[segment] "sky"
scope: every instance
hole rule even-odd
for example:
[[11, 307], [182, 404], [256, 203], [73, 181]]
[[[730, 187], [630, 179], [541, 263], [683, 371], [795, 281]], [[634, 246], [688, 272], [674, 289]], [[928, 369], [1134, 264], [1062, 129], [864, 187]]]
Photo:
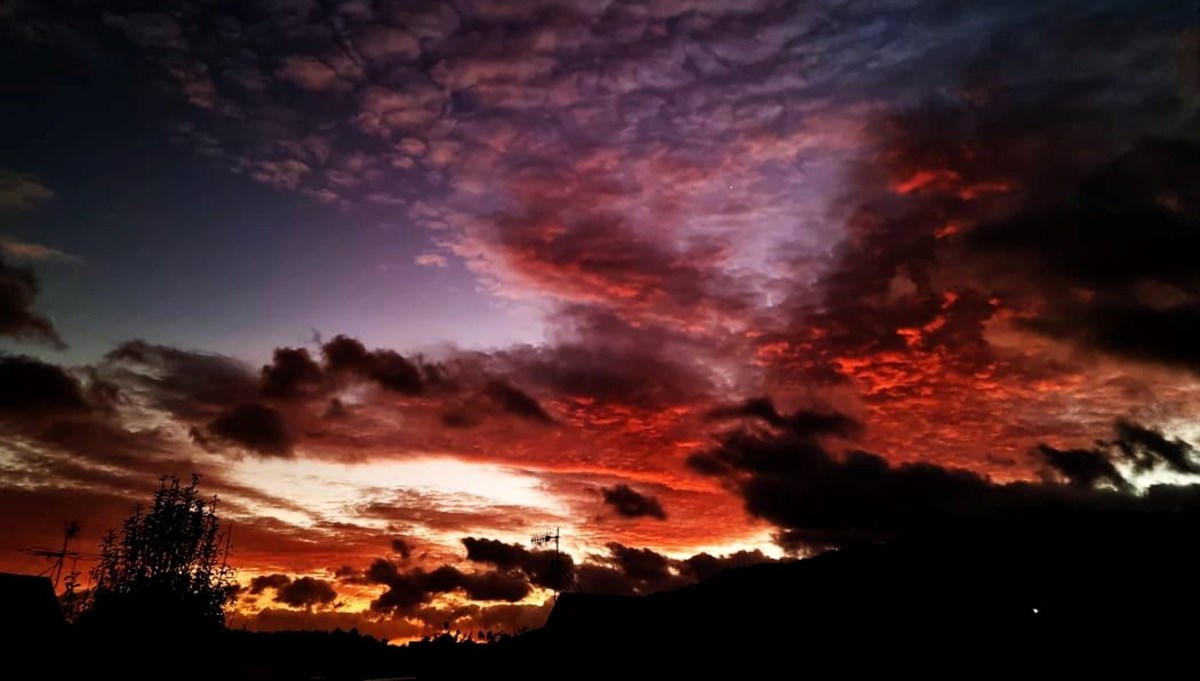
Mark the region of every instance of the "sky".
[[797, 556], [890, 534], [945, 513], [995, 512], [1028, 504], [1167, 504], [1191, 497], [1200, 437], [1200, 16], [1186, 3], [1165, 1], [531, 0], [0, 1], [0, 516], [0, 570], [44, 570], [22, 547], [56, 545], [68, 519], [83, 523], [76, 547], [87, 552], [167, 475], [201, 474], [201, 489], [219, 495], [242, 585], [232, 623], [258, 629], [354, 627], [398, 642], [443, 627], [512, 629], [540, 624], [551, 604], [545, 554], [528, 537], [559, 527], [580, 589], [641, 594], [698, 580], [723, 567]]

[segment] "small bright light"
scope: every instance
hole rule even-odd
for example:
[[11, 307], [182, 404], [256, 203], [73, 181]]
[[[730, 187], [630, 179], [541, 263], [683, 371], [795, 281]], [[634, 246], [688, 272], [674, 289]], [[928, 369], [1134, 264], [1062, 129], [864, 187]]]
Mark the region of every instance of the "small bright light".
[[1038, 614], [1039, 612], [1040, 611], [1036, 608], [1032, 608], [1032, 612], [1035, 614]]

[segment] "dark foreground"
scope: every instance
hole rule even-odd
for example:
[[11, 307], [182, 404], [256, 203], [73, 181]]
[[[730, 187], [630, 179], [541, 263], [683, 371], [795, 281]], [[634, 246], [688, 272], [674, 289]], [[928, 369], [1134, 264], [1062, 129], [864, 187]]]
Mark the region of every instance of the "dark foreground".
[[[1145, 677], [1191, 668], [1200, 645], [1200, 512], [1194, 509], [1179, 513], [1027, 514], [1019, 517], [949, 522], [881, 544], [852, 547], [810, 559], [727, 571], [694, 586], [641, 598], [565, 594], [544, 628], [491, 645], [443, 643], [398, 648], [352, 634], [309, 632], [274, 634], [230, 632], [206, 640], [180, 641], [151, 633], [136, 638], [116, 634], [12, 646], [11, 670], [20, 670], [22, 653], [56, 669], [55, 678], [367, 679], [371, 678], [482, 679], [780, 678], [910, 672], [968, 676], [1097, 672]], [[43, 672], [3, 673], [6, 678], [47, 678]]]

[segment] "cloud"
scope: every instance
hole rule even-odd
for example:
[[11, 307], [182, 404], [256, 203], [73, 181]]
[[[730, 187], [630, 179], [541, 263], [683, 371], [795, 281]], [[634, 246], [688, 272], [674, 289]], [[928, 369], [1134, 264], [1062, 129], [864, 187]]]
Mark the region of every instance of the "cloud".
[[41, 244], [23, 241], [6, 235], [0, 235], [0, 250], [5, 255], [12, 258], [38, 261], [51, 260], [61, 260], [71, 262], [79, 262], [78, 258], [62, 251]]
[[420, 606], [429, 602], [435, 595], [457, 591], [474, 600], [516, 602], [529, 594], [529, 585], [523, 577], [499, 571], [465, 573], [452, 566], [444, 565], [430, 572], [420, 568], [414, 568], [406, 572], [400, 571], [394, 563], [381, 558], [373, 562], [366, 572], [366, 578], [371, 582], [386, 585], [387, 590], [371, 603], [371, 609], [381, 612], [413, 613]]
[[[509, 504], [496, 504], [485, 498], [468, 495], [444, 493], [412, 488], [391, 491], [384, 495], [377, 495], [374, 501], [357, 506], [355, 510], [361, 516], [385, 521], [394, 529], [403, 531], [414, 527], [444, 533], [450, 533], [473, 527], [485, 527], [511, 531], [523, 530], [529, 525], [553, 521], [557, 516], [543, 509], [532, 506]], [[463, 504], [468, 498], [472, 503]]]
[[[584, 531], [603, 555], [573, 558], [578, 580], [618, 593], [642, 593], [719, 569], [723, 559], [680, 561], [656, 558], [772, 525], [809, 545], [880, 535], [935, 511], [1005, 504], [1045, 494], [1068, 503], [1111, 499], [1131, 467], [1190, 472], [1195, 456], [1164, 430], [1118, 433], [1110, 444], [1088, 445], [1097, 427], [1121, 416], [1163, 427], [1187, 422], [1199, 396], [1188, 352], [1195, 293], [1187, 231], [1194, 221], [1188, 160], [1192, 116], [1165, 59], [1191, 16], [1183, 3], [1007, 3], [996, 9], [723, 1], [631, 3], [261, 3], [254, 12], [231, 12], [229, 3], [178, 3], [166, 14], [86, 7], [65, 16], [26, 2], [17, 30], [44, 41], [114, 28], [101, 42], [125, 41], [195, 108], [177, 140], [243, 177], [347, 209], [386, 210], [395, 221], [435, 232], [426, 267], [454, 256], [497, 298], [531, 300], [545, 313], [546, 343], [481, 352], [441, 350], [435, 365], [402, 349], [370, 349], [352, 338], [333, 339], [318, 352], [282, 347], [262, 370], [216, 355], [133, 341], [94, 369], [121, 391], [120, 414], [80, 425], [24, 427], [5, 447], [44, 448], [45, 466], [65, 467], [77, 450], [149, 441], [155, 423], [168, 449], [147, 458], [229, 462], [178, 437], [189, 429], [216, 441], [209, 427], [248, 408], [278, 416], [278, 428], [257, 442], [286, 442], [306, 455], [369, 464], [432, 453], [526, 468], [547, 481], [574, 476], [554, 490], [576, 515], [594, 511], [596, 488], [653, 490], [672, 523], [616, 523]], [[545, 511], [405, 491], [350, 504], [387, 533], [522, 532]], [[330, 552], [323, 566], [364, 560], [362, 528], [277, 526], [260, 517], [247, 543], [265, 565]], [[417, 609], [439, 609], [429, 587], [503, 591], [511, 575], [473, 584], [417, 557]], [[0, 311], [0, 333], [37, 332], [30, 293]], [[524, 551], [499, 571], [548, 583], [544, 559]], [[1136, 239], [1115, 217], [1147, 222], [1149, 239]], [[607, 542], [635, 538], [645, 549], [613, 549]], [[407, 603], [401, 582], [390, 599]]]
[[467, 551], [467, 559], [474, 562], [490, 564], [502, 570], [523, 569], [532, 559], [531, 552], [518, 544], [508, 544], [494, 539], [467, 537], [461, 540]]
[[491, 565], [503, 571], [515, 571], [523, 574], [533, 585], [553, 589], [562, 589], [566, 587], [574, 566], [573, 560], [569, 554], [556, 554], [552, 551], [531, 551], [519, 545], [505, 543], [492, 539], [466, 537], [461, 540], [467, 551], [467, 560]]
[[414, 394], [421, 392], [424, 386], [421, 373], [416, 364], [391, 350], [377, 349], [369, 352], [361, 342], [340, 334], [322, 346], [322, 352], [327, 369], [332, 372], [344, 372], [353, 373], [375, 382], [386, 389], [401, 393]]
[[261, 392], [265, 397], [288, 398], [295, 397], [301, 394], [307, 389], [317, 386], [322, 382], [324, 377], [321, 368], [312, 358], [307, 350], [302, 348], [278, 348], [274, 351], [272, 363], [261, 368], [262, 383]]
[[1200, 316], [1200, 263], [1188, 255], [1200, 247], [1200, 155], [1200, 145], [1187, 140], [1149, 139], [1085, 176], [1064, 200], [1048, 207], [1033, 207], [1005, 220], [982, 225], [966, 234], [966, 244], [989, 274], [1001, 280], [999, 290], [1012, 297], [1037, 295], [1041, 303], [1037, 311], [1020, 317], [1021, 325], [1043, 334], [1074, 341], [1119, 356], [1200, 372], [1200, 358], [1194, 350], [1200, 339], [1195, 333]]
[[579, 589], [583, 592], [631, 595], [643, 595], [677, 588], [712, 577], [723, 570], [774, 561], [759, 551], [742, 551], [718, 557], [702, 552], [682, 560], [674, 559], [648, 548], [632, 548], [616, 542], [608, 542], [606, 555], [592, 555], [576, 569], [576, 579]]
[[1125, 460], [1133, 463], [1139, 471], [1152, 470], [1161, 463], [1174, 473], [1189, 474], [1200, 474], [1200, 463], [1196, 446], [1177, 438], [1168, 438], [1161, 433], [1124, 420], [1119, 420], [1116, 424], [1116, 439], [1108, 445], [1117, 449]]
[[705, 580], [727, 569], [734, 569], [774, 561], [757, 549], [752, 551], [743, 550], [724, 556], [717, 557], [707, 553], [696, 554], [683, 561], [683, 565], [687, 573], [698, 581]]
[[823, 435], [849, 437], [860, 432], [862, 425], [856, 421], [840, 413], [801, 410], [785, 416], [780, 414], [772, 400], [765, 397], [749, 398], [738, 405], [717, 407], [708, 412], [708, 419], [716, 421], [741, 418], [759, 419], [771, 427], [788, 429]]
[[545, 410], [537, 400], [520, 390], [501, 380], [492, 380], [485, 386], [484, 393], [498, 404], [501, 410], [509, 414], [534, 422], [546, 424], [553, 424], [554, 420]]
[[208, 424], [207, 433], [233, 445], [241, 447], [264, 456], [291, 457], [294, 441], [286, 426], [282, 414], [277, 410], [261, 403], [249, 402], [234, 406], [221, 412]]
[[400, 556], [403, 560], [407, 560], [410, 558], [412, 551], [412, 546], [407, 539], [400, 538], [394, 538], [391, 543], [392, 551]]
[[125, 341], [105, 355], [100, 368], [133, 391], [143, 396], [153, 405], [189, 422], [204, 421], [235, 404], [253, 401], [259, 394], [258, 380], [251, 368], [228, 356], [180, 349], [139, 340]]
[[249, 594], [260, 594], [271, 588], [275, 592], [273, 600], [297, 608], [313, 609], [313, 607], [328, 606], [336, 600], [337, 592], [329, 582], [304, 575], [295, 579], [284, 574], [257, 575], [250, 580]]
[[443, 255], [435, 253], [424, 253], [415, 257], [414, 262], [418, 265], [426, 267], [431, 267], [444, 268], [448, 266], [448, 259]]
[[350, 40], [359, 53], [366, 59], [373, 62], [392, 60], [409, 61], [418, 58], [421, 52], [419, 41], [410, 33], [402, 29], [381, 25], [365, 25], [358, 29]]
[[328, 582], [315, 578], [304, 576], [288, 582], [276, 588], [275, 600], [296, 608], [311, 608], [315, 606], [326, 606], [332, 604], [337, 597], [337, 592]]
[[305, 177], [312, 173], [312, 168], [304, 162], [294, 159], [286, 159], [278, 161], [261, 161], [256, 164], [251, 175], [254, 179], [273, 186], [278, 189], [296, 190], [300, 187]]
[[91, 407], [78, 380], [57, 366], [45, 363], [30, 357], [0, 354], [0, 417], [50, 413], [57, 414], [87, 413]]
[[506, 350], [500, 357], [521, 380], [566, 400], [598, 406], [614, 406], [657, 412], [707, 399], [714, 390], [713, 380], [702, 362], [705, 350], [692, 347], [671, 330], [655, 325], [633, 325], [613, 315], [580, 308], [573, 308], [559, 316], [560, 327], [557, 342], [539, 347], [517, 347]]
[[613, 542], [608, 545], [612, 558], [626, 576], [636, 579], [649, 581], [666, 579], [671, 576], [671, 561], [663, 555], [648, 549], [635, 549]]
[[134, 13], [122, 16], [113, 14], [105, 14], [105, 22], [123, 31], [134, 42], [144, 47], [158, 50], [183, 51], [189, 47], [178, 22], [170, 14], [158, 13]]
[[169, 423], [139, 421], [140, 412], [121, 386], [111, 382], [93, 367], [64, 368], [27, 357], [0, 354], [0, 440], [9, 456], [7, 465], [11, 484], [41, 490], [48, 485], [69, 489], [125, 495], [165, 474], [187, 475], [194, 472], [203, 473], [217, 491], [238, 490], [239, 496], [263, 499], [267, 496], [231, 484], [218, 473], [208, 476], [211, 469], [204, 463], [193, 461]]
[[611, 506], [619, 516], [627, 518], [651, 517], [661, 520], [667, 520], [667, 515], [659, 501], [654, 497], [642, 494], [626, 484], [619, 484], [614, 486], [602, 488], [601, 492], [605, 504]]
[[1123, 489], [1129, 487], [1127, 482], [1106, 453], [1094, 450], [1059, 450], [1042, 444], [1037, 451], [1045, 458], [1048, 465], [1068, 480], [1071, 484], [1084, 488], [1093, 488], [1099, 483], [1106, 482]]
[[713, 575], [725, 568], [744, 566], [772, 560], [759, 552], [741, 552], [719, 558], [702, 552], [682, 561], [673, 559], [647, 548], [631, 548], [616, 542], [606, 543], [607, 555], [590, 555], [579, 565], [569, 555], [561, 554], [556, 561], [552, 551], [531, 551], [521, 546], [490, 539], [467, 537], [461, 541], [467, 549], [467, 560], [491, 565], [500, 570], [524, 574], [533, 585], [561, 589], [571, 584], [585, 592], [628, 594], [644, 594], [678, 587]]
[[[968, 470], [946, 468], [921, 461], [894, 465], [880, 455], [854, 450], [835, 456], [823, 442], [830, 434], [826, 424], [792, 415], [771, 431], [739, 429], [721, 436], [717, 448], [689, 456], [687, 464], [699, 474], [721, 478], [743, 497], [747, 511], [778, 526], [777, 541], [788, 550], [809, 549], [882, 539], [908, 529], [952, 517], [1012, 513], [1025, 509], [1050, 506], [1083, 509], [1115, 508], [1143, 503], [1139, 497], [1099, 487], [1099, 483], [1107, 483], [1122, 491], [1133, 488], [1115, 465], [1133, 447], [1128, 426], [1118, 427], [1118, 440], [1093, 451], [1062, 451], [1043, 445], [1037, 451], [1050, 467], [1064, 477], [1071, 485], [1025, 482], [999, 484]], [[1184, 446], [1177, 442], [1164, 448], [1158, 443], [1142, 451], [1148, 470], [1166, 464]], [[1133, 438], [1138, 442], [1149, 442], [1138, 427]]]
[[54, 192], [41, 183], [39, 179], [32, 175], [17, 173], [10, 171], [0, 171], [0, 210], [9, 211], [27, 211], [35, 208], [40, 204], [54, 198]]
[[9, 264], [0, 257], [0, 335], [20, 340], [28, 340], [46, 343], [59, 348], [65, 347], [54, 326], [46, 317], [34, 311], [34, 303], [39, 291], [38, 280], [31, 269]]
[[318, 91], [328, 90], [336, 86], [339, 81], [338, 73], [328, 65], [313, 57], [301, 55], [286, 56], [274, 73], [277, 77], [302, 89]]
[[278, 574], [265, 575], [253, 577], [251, 580], [249, 592], [252, 594], [258, 594], [263, 592], [267, 589], [272, 589], [277, 590], [287, 585], [291, 582], [291, 578], [285, 574]]

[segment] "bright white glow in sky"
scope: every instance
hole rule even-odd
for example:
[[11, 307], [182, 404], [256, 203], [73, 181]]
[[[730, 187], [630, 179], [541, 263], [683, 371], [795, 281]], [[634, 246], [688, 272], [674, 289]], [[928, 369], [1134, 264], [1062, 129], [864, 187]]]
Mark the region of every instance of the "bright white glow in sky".
[[365, 519], [345, 517], [354, 507], [373, 501], [394, 498], [398, 492], [409, 491], [465, 498], [470, 508], [486, 505], [530, 507], [552, 513], [566, 513], [564, 502], [546, 491], [538, 478], [498, 465], [466, 462], [448, 457], [429, 457], [403, 461], [345, 464], [312, 460], [246, 459], [236, 465], [233, 474], [235, 478], [255, 486], [267, 494], [285, 499], [303, 499], [306, 506], [327, 519], [360, 522]]

